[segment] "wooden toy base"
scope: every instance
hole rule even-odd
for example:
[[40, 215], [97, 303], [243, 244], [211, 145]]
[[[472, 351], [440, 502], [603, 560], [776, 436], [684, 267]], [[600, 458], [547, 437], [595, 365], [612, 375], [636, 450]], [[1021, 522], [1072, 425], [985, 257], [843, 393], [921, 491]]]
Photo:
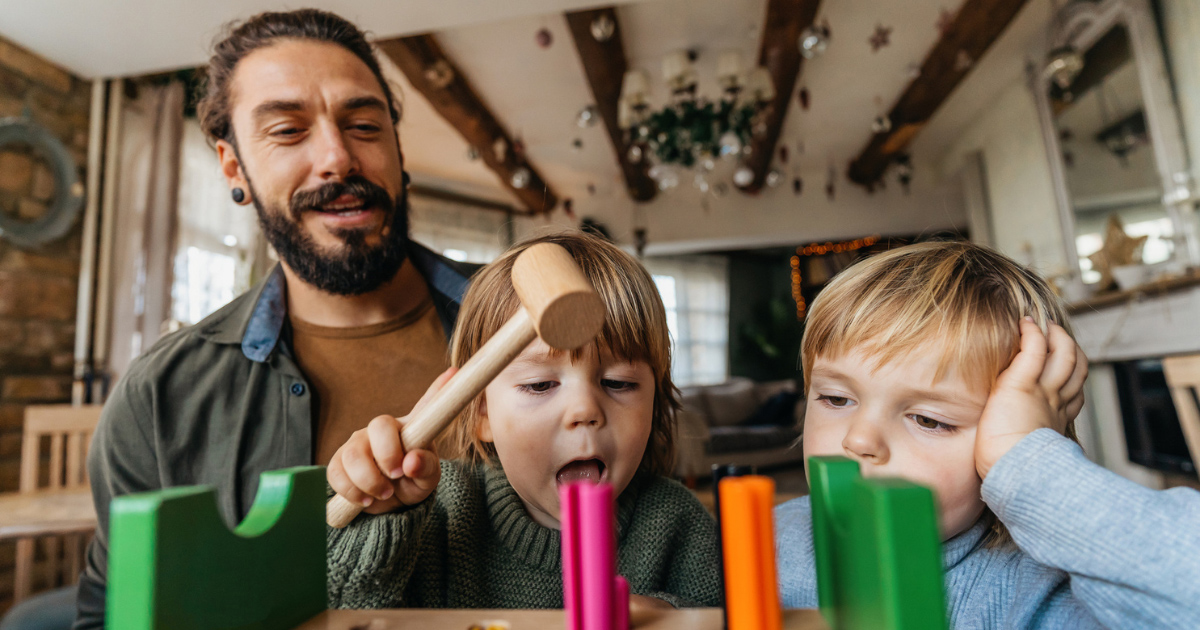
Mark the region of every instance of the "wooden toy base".
[[[566, 628], [563, 610], [480, 610], [462, 609], [448, 610], [406, 609], [402, 610], [335, 610], [322, 613], [295, 629], [303, 630], [466, 630], [475, 627], [487, 630], [491, 627], [507, 630], [558, 630]], [[633, 610], [631, 616], [631, 628], [638, 630], [722, 630], [722, 611], [718, 607], [677, 610]], [[828, 626], [818, 610], [784, 610], [783, 615], [783, 630], [828, 630]]]

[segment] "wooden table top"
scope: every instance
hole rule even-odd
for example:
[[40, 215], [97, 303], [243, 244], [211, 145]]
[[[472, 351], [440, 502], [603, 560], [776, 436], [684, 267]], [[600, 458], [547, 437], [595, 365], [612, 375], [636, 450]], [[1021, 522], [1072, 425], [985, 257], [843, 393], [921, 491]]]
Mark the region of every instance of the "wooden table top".
[[[466, 630], [476, 627], [485, 630], [559, 630], [565, 628], [563, 610], [433, 610], [409, 609], [403, 610], [327, 611], [299, 626], [296, 630]], [[634, 610], [631, 616], [631, 628], [638, 630], [722, 630], [722, 610], [717, 608], [674, 610]], [[783, 614], [783, 629], [788, 630], [829, 630], [818, 610], [785, 610]]]
[[90, 489], [85, 486], [80, 488], [43, 490], [27, 493], [0, 493], [0, 540], [29, 537], [84, 532], [90, 532], [96, 527], [97, 519]]

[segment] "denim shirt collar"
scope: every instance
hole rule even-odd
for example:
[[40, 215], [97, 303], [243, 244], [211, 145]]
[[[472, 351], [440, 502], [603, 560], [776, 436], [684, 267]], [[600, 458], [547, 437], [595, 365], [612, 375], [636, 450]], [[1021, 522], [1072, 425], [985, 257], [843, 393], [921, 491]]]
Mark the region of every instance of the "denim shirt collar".
[[[201, 335], [218, 342], [240, 343], [243, 354], [250, 360], [261, 363], [266, 361], [279, 343], [287, 317], [286, 280], [280, 265], [276, 265], [263, 283], [243, 296], [240, 304], [232, 304], [198, 326]], [[414, 241], [409, 241], [409, 257], [429, 286], [439, 316], [448, 337], [452, 332], [458, 309], [468, 286], [470, 275], [480, 266], [452, 261], [443, 257]]]

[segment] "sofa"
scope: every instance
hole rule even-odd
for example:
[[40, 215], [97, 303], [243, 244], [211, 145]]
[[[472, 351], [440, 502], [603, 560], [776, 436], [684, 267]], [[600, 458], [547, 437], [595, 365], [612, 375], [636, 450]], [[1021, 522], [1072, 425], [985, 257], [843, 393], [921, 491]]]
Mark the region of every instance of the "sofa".
[[690, 480], [709, 475], [714, 464], [730, 464], [766, 467], [801, 464], [803, 458], [799, 441], [805, 405], [793, 380], [758, 383], [746, 378], [734, 377], [721, 384], [680, 388], [682, 409], [677, 417], [675, 474], [681, 479]]

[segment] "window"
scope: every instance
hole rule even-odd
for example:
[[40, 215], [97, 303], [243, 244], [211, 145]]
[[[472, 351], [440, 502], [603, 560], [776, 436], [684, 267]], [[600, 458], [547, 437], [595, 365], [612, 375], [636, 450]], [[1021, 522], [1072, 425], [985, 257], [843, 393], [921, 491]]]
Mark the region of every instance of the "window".
[[470, 207], [457, 203], [413, 195], [410, 195], [410, 234], [414, 240], [452, 260], [475, 263], [489, 263], [508, 248], [508, 217], [501, 212]]
[[728, 266], [726, 258], [712, 256], [647, 258], [644, 262], [650, 272], [663, 300], [672, 341], [672, 378], [678, 386], [713, 384], [725, 381], [728, 376], [728, 334], [729, 316]]
[[215, 152], [209, 145], [196, 119], [185, 119], [181, 150], [178, 205], [178, 230], [171, 290], [171, 317], [177, 326], [195, 324], [251, 287], [259, 234], [257, 216], [253, 207], [236, 205], [230, 198], [227, 185], [217, 166]]

